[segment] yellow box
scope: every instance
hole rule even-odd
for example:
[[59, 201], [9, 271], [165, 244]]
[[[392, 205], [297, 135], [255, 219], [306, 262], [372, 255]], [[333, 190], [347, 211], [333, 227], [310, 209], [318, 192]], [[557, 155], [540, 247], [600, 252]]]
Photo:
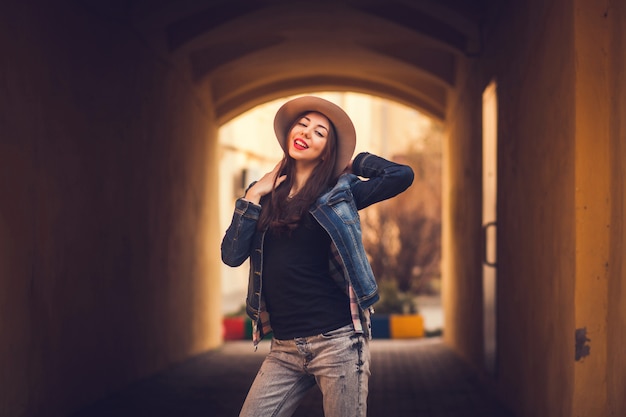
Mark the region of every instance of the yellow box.
[[399, 315], [393, 314], [390, 317], [390, 335], [392, 339], [411, 338], [420, 338], [424, 336], [424, 323], [423, 316], [416, 314]]

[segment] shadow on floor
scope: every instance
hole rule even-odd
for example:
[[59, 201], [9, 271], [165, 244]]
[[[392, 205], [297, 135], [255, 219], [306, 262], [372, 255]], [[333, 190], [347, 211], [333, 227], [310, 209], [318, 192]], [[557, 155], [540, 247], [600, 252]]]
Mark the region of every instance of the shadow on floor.
[[[515, 417], [497, 403], [463, 361], [437, 339], [419, 339], [415, 340], [372, 340], [371, 345], [372, 358], [368, 417], [418, 416], [433, 417]], [[135, 384], [116, 394], [81, 410], [70, 417], [230, 417], [237, 416], [248, 389], [269, 347], [269, 342], [263, 341], [255, 353], [250, 341], [228, 342], [218, 349], [202, 354], [157, 375]], [[294, 417], [323, 417], [320, 392], [315, 387], [301, 404]]]

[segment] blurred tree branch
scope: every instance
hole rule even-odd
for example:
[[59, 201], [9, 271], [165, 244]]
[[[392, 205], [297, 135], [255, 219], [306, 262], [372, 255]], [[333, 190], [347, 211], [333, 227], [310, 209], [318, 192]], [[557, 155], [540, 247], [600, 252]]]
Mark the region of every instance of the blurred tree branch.
[[408, 190], [396, 197], [363, 210], [361, 217], [363, 228], [363, 240], [375, 275], [380, 282], [392, 282], [396, 284], [399, 291], [419, 294], [439, 292], [441, 249], [441, 184], [442, 168], [441, 141], [437, 138], [430, 142], [432, 146], [417, 150], [410, 148], [407, 152], [391, 159], [411, 166], [415, 173], [414, 183]]

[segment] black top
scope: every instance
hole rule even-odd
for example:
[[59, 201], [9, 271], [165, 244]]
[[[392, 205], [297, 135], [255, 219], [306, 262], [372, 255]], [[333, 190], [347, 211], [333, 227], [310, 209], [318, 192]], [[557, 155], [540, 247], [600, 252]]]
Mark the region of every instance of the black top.
[[330, 236], [308, 212], [300, 224], [290, 233], [269, 230], [266, 235], [263, 248], [263, 292], [275, 337], [282, 340], [315, 335], [339, 328], [351, 322], [349, 299], [344, 290], [339, 287], [329, 274]]

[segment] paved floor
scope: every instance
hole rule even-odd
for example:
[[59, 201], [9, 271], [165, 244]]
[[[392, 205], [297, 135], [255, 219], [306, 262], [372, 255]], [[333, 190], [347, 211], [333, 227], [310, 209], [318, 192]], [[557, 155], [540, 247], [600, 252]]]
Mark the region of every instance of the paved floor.
[[[438, 417], [514, 417], [495, 401], [478, 379], [461, 360], [437, 339], [397, 340], [375, 340], [371, 341], [372, 361], [372, 375], [370, 380], [369, 417], [394, 417], [399, 416]], [[269, 343], [264, 340], [255, 354], [250, 341], [227, 342], [222, 348], [196, 357], [153, 377], [134, 385], [111, 397], [83, 409], [71, 417], [232, 417], [237, 415], [249, 387], [269, 347]], [[321, 408], [321, 395], [315, 387], [296, 412], [295, 417], [324, 417]]]

